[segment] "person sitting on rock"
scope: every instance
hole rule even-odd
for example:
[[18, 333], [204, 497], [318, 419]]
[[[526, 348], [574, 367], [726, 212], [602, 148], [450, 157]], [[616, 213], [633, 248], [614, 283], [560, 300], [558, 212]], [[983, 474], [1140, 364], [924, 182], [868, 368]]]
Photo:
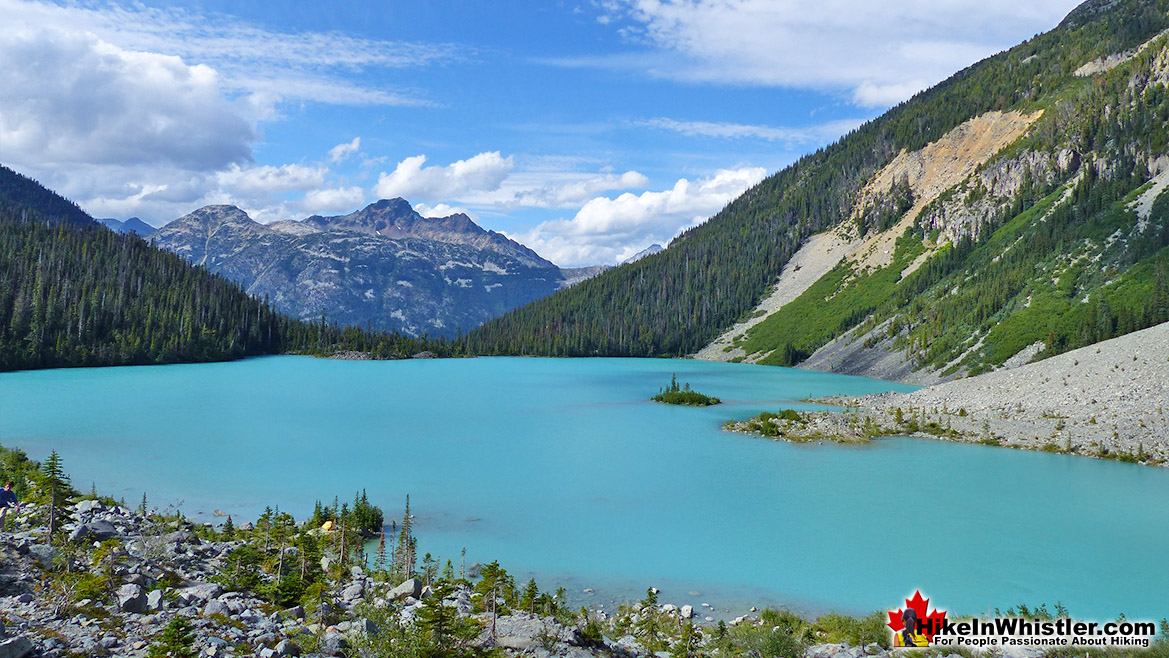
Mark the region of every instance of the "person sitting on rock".
[[916, 611], [911, 608], [907, 608], [902, 614], [902, 618], [904, 627], [901, 631], [894, 634], [894, 647], [924, 647], [929, 645], [929, 641], [927, 637], [919, 632], [917, 615]]
[[10, 507], [18, 512], [20, 507], [19, 502], [13, 489], [14, 483], [8, 480], [0, 491], [0, 530], [2, 530]]

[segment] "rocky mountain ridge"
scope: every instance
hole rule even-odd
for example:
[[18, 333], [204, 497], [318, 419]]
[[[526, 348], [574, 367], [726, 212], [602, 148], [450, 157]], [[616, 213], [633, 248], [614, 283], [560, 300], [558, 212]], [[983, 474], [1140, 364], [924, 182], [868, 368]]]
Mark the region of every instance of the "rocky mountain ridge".
[[441, 218], [423, 218], [403, 199], [382, 200], [348, 215], [261, 224], [234, 206], [206, 206], [172, 222], [150, 235], [155, 244], [241, 284], [251, 294], [266, 297], [280, 309], [303, 320], [320, 319], [407, 334], [452, 337], [508, 310], [547, 295], [566, 285], [569, 279], [559, 268], [524, 246], [496, 232], [482, 229], [463, 213]]
[[657, 243], [655, 243], [622, 261], [620, 264], [626, 264], [634, 262], [646, 257], [660, 252], [664, 250], [663, 246]]
[[96, 220], [110, 229], [119, 233], [132, 233], [143, 237], [148, 236], [154, 232], [156, 228], [146, 223], [136, 216], [125, 220], [120, 220], [113, 218], [100, 218]]

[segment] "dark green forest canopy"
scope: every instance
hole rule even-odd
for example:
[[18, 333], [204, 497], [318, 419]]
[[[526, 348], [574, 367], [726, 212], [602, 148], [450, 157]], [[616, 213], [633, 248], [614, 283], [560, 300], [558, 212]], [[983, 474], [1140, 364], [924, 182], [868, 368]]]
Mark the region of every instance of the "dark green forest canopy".
[[[1061, 93], [1089, 82], [1072, 73], [1090, 59], [1130, 49], [1169, 27], [1169, 1], [1086, 2], [1055, 29], [969, 67], [852, 132], [834, 144], [806, 156], [747, 191], [704, 224], [684, 232], [665, 251], [613, 270], [488, 322], [465, 337], [466, 351], [481, 354], [660, 356], [692, 354], [753, 309], [806, 237], [847, 220], [859, 188], [902, 149], [918, 150], [969, 119], [992, 110], [1033, 110], [1050, 106]], [[1092, 150], [1110, 136], [1097, 115], [1071, 121], [1052, 113], [1044, 118], [1046, 129], [1064, 136], [1077, 132], [1078, 147]]]
[[65, 223], [81, 226], [93, 225], [95, 221], [76, 204], [45, 188], [39, 183], [0, 164], [0, 206], [6, 218], [23, 221], [35, 217], [49, 223]]
[[228, 360], [253, 355], [286, 353], [331, 354], [340, 350], [368, 352], [377, 357], [402, 357], [425, 351], [445, 356], [454, 353], [449, 343], [334, 326], [324, 321], [305, 323], [278, 314], [267, 301], [248, 296], [239, 286], [129, 234], [117, 234], [97, 224], [75, 205], [7, 168], [0, 168], [0, 370], [54, 367], [147, 364]]

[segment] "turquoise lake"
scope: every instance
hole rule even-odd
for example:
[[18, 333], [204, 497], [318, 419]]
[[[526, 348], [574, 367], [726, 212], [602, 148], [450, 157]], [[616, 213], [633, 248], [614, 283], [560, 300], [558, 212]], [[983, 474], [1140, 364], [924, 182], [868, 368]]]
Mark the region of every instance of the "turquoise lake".
[[[564, 586], [576, 602], [597, 605], [641, 598], [649, 585], [662, 589], [662, 602], [711, 604], [723, 615], [743, 614], [749, 605], [782, 605], [804, 612], [862, 613], [897, 607], [918, 588], [943, 610], [975, 614], [1016, 605], [1060, 602], [1081, 618], [1157, 619], [1169, 614], [1169, 469], [919, 439], [888, 439], [861, 446], [789, 444], [723, 432], [722, 421], [786, 407], [810, 408], [796, 401], [805, 397], [908, 389], [887, 382], [787, 369], [676, 360], [493, 358], [388, 362], [347, 362], [298, 357], [273, 357], [218, 364], [43, 371], [0, 374], [0, 444], [22, 448], [38, 459], [56, 448], [79, 489], [97, 488], [137, 506], [144, 491], [157, 509], [182, 501], [183, 512], [209, 520], [214, 509], [250, 521], [268, 504], [305, 518], [315, 501], [350, 500], [360, 488], [394, 520], [409, 492], [416, 517], [419, 551], [458, 562], [463, 547], [469, 564], [497, 559], [522, 581], [533, 575], [544, 590]], [[665, 406], [648, 400], [673, 374], [725, 403], [702, 409]]]

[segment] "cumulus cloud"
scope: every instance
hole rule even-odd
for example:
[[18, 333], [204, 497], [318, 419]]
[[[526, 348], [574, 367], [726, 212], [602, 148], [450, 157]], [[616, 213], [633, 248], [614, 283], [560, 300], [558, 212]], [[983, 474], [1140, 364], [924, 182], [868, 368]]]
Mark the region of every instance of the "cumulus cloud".
[[514, 167], [513, 156], [502, 157], [499, 151], [481, 153], [465, 160], [460, 160], [446, 166], [424, 166], [427, 159], [425, 155], [412, 156], [399, 162], [394, 171], [389, 173], [382, 172], [375, 187], [376, 194], [382, 198], [399, 197], [428, 201], [449, 200], [471, 192], [497, 190]]
[[366, 198], [364, 190], [360, 187], [351, 186], [350, 187], [328, 188], [309, 190], [299, 205], [306, 211], [313, 214], [346, 213], [364, 205]]
[[596, 161], [578, 156], [544, 156], [520, 158], [510, 155], [504, 158], [499, 151], [483, 153], [445, 166], [425, 166], [427, 159], [424, 155], [403, 159], [391, 173], [381, 173], [373, 191], [380, 197], [402, 196], [425, 207], [449, 207], [452, 203], [504, 212], [518, 208], [576, 208], [593, 197], [604, 192], [643, 188], [650, 182], [644, 174], [632, 170], [617, 174], [606, 166], [597, 171], [581, 171], [584, 167], [597, 165]]
[[154, 8], [139, 4], [124, 6], [109, 4], [57, 4], [25, 0], [0, 0], [0, 13], [9, 25], [27, 24], [53, 27], [64, 33], [89, 34], [129, 50], [171, 54], [216, 68], [226, 87], [240, 94], [253, 96], [263, 112], [271, 112], [271, 103], [282, 101], [304, 101], [348, 105], [431, 105], [416, 92], [361, 85], [356, 74], [366, 71], [415, 67], [458, 60], [468, 55], [467, 49], [445, 44], [399, 42], [363, 38], [336, 32], [285, 32], [272, 30], [225, 15], [197, 14], [178, 8]]
[[648, 71], [655, 75], [697, 82], [805, 87], [848, 91], [858, 105], [882, 106], [899, 101], [960, 69], [1053, 26], [1081, 0], [907, 0], [895, 3], [831, 0], [809, 3], [798, 0], [623, 0], [599, 5], [611, 26], [642, 52], [548, 60], [561, 66], [597, 66]]
[[[233, 203], [271, 220], [302, 216], [304, 211], [329, 211], [364, 201], [365, 192], [338, 178], [326, 166], [298, 164], [256, 166], [253, 153], [263, 122], [280, 120], [283, 104], [308, 101], [347, 105], [429, 105], [429, 101], [416, 92], [369, 83], [371, 72], [451, 61], [465, 57], [450, 46], [371, 40], [336, 33], [278, 32], [226, 16], [196, 14], [183, 9], [97, 3], [55, 3], [31, 0], [0, 0], [4, 29], [0, 36], [0, 156], [8, 164], [75, 200], [95, 215], [124, 217], [136, 214], [159, 224], [207, 203]], [[330, 151], [327, 161], [340, 162], [360, 151], [359, 137]]]
[[643, 187], [649, 184], [649, 179], [643, 174], [633, 170], [618, 174], [609, 173], [593, 174], [581, 174], [573, 172], [550, 176], [535, 174], [517, 180], [511, 191], [513, 196], [505, 202], [509, 205], [546, 208], [566, 208], [576, 206], [603, 192]]
[[467, 215], [473, 219], [478, 219], [475, 215], [466, 209], [461, 207], [440, 203], [432, 206], [425, 203], [420, 203], [414, 204], [414, 210], [424, 217], [431, 218], [442, 218], [461, 213]]
[[221, 79], [213, 69], [200, 65], [189, 65], [176, 56], [126, 50], [87, 34], [17, 24], [7, 27], [0, 41], [0, 149], [7, 161], [48, 166], [67, 164], [162, 164], [193, 170], [207, 170], [250, 161], [254, 129], [222, 91]]
[[236, 195], [258, 197], [283, 194], [295, 191], [315, 188], [323, 185], [328, 171], [322, 167], [312, 167], [296, 164], [278, 166], [267, 165], [244, 168], [234, 166], [228, 170], [217, 173], [215, 177], [219, 188]]
[[328, 153], [328, 157], [331, 162], [336, 163], [342, 162], [359, 151], [360, 147], [360, 137], [355, 137], [351, 142], [339, 144], [333, 147]]
[[763, 168], [745, 167], [731, 170], [721, 170], [709, 177], [697, 180], [679, 179], [671, 188], [660, 191], [645, 191], [640, 194], [626, 193], [613, 198], [601, 196], [592, 199], [583, 205], [573, 218], [544, 222], [531, 231], [517, 233], [512, 237], [531, 247], [545, 257], [563, 266], [616, 263], [654, 242], [665, 244], [682, 230], [701, 223], [719, 210], [727, 203], [764, 178], [766, 172]]
[[[460, 211], [474, 217], [484, 213], [492, 215], [530, 208], [570, 210], [571, 218], [543, 222], [529, 230], [513, 230], [510, 235], [560, 265], [587, 265], [619, 262], [654, 242], [665, 244], [682, 229], [700, 223], [766, 175], [764, 168], [748, 167], [720, 170], [707, 177], [691, 180], [683, 177], [666, 190], [645, 190], [651, 179], [637, 171], [616, 172], [605, 166], [598, 171], [580, 171], [585, 166], [598, 164], [578, 157], [537, 157], [528, 159], [502, 156], [500, 152], [486, 152], [446, 165], [427, 166], [427, 156], [421, 155], [401, 160], [392, 172], [381, 174], [374, 190], [380, 198], [400, 196], [411, 200], [420, 215], [440, 218]], [[604, 193], [636, 189], [612, 196]]]

